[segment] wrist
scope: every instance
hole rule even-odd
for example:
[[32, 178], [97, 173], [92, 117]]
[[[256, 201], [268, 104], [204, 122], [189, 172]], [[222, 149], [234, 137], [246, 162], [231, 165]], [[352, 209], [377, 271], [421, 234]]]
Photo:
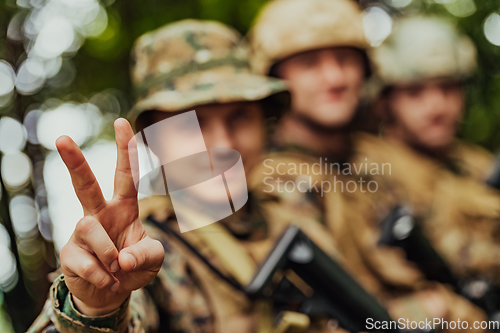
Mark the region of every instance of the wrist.
[[[96, 332], [127, 332], [127, 328], [130, 322], [130, 315], [131, 315], [129, 303], [130, 299], [130, 292], [125, 292], [119, 295], [115, 304], [121, 302], [120, 306], [115, 310], [105, 309], [104, 307], [100, 308], [98, 312], [107, 310], [108, 314], [94, 315], [90, 313], [86, 315], [77, 310], [73, 297], [66, 284], [64, 276], [60, 275], [54, 282], [50, 290], [50, 297], [51, 313], [50, 318], [59, 332], [68, 331], [85, 333]], [[122, 296], [127, 298], [122, 302], [120, 301]]]
[[70, 297], [73, 304], [76, 310], [82, 314], [88, 316], [102, 316], [110, 314], [119, 309], [122, 304], [127, 300], [127, 296], [124, 301], [123, 301], [118, 304], [112, 304], [107, 306], [101, 307], [97, 307], [89, 306], [72, 294], [70, 292]]

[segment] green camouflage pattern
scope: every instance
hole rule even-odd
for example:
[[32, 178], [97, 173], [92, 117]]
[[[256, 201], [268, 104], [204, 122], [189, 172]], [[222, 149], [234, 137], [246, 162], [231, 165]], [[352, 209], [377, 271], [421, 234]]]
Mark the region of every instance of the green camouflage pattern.
[[433, 17], [416, 16], [402, 19], [395, 22], [393, 32], [378, 48], [373, 49], [371, 56], [378, 79], [385, 85], [403, 84], [425, 79], [436, 78], [449, 78], [464, 79], [473, 75], [476, 69], [476, 49], [470, 38], [460, 33], [452, 23], [441, 18]]
[[[165, 259], [158, 275], [147, 287], [133, 292], [129, 302], [111, 314], [97, 317], [87, 317], [77, 311], [74, 307], [68, 290], [62, 276], [55, 281], [43, 312], [27, 333], [44, 333], [47, 328], [55, 329], [60, 333], [116, 333], [120, 332], [137, 333], [167, 332], [186, 333], [197, 332], [202, 333], [220, 332], [225, 333], [239, 332], [243, 333], [266, 332], [257, 327], [261, 324], [257, 316], [259, 307], [258, 302], [250, 300], [243, 294], [221, 281], [214, 280], [214, 274], [205, 265], [198, 262], [186, 247], [173, 237], [155, 227], [145, 223], [148, 235], [160, 241], [165, 249]], [[302, 202], [300, 210], [293, 211], [294, 207], [277, 203], [276, 198], [266, 203], [266, 207], [261, 206], [250, 197], [251, 202], [247, 209], [241, 210], [221, 222], [247, 251], [256, 262], [263, 260], [281, 232], [291, 219], [297, 219], [308, 226], [307, 233], [326, 251], [333, 248], [328, 232], [311, 218], [307, 221], [311, 208], [301, 209], [312, 205]], [[141, 217], [150, 215], [176, 229], [176, 223], [171, 205], [166, 197], [150, 197], [141, 201]], [[225, 274], [228, 273], [213, 252], [196, 241], [195, 233], [191, 233], [189, 240], [210, 262]], [[327, 322], [313, 322], [313, 328], [324, 327], [314, 332], [328, 333]], [[215, 291], [223, 297], [223, 302], [215, 303], [209, 295]], [[273, 225], [267, 225], [262, 215], [275, 218]], [[226, 313], [225, 317], [220, 317], [222, 307]]]
[[[422, 301], [429, 292], [439, 293], [445, 301], [447, 312], [446, 321], [459, 319], [469, 321], [486, 319], [482, 311], [441, 285], [426, 280], [397, 250], [378, 247], [378, 219], [382, 200], [378, 195], [386, 195], [386, 191], [377, 193], [377, 198], [360, 197], [359, 193], [329, 192], [323, 199], [313, 192], [291, 191], [269, 191], [263, 181], [264, 177], [280, 177], [284, 181], [299, 181], [304, 176], [313, 178], [313, 182], [325, 180], [327, 176], [313, 173], [297, 175], [293, 174], [281, 174], [277, 167], [290, 163], [307, 164], [317, 163], [317, 159], [294, 152], [281, 152], [264, 156], [265, 163], [255, 168], [248, 177], [248, 187], [252, 191], [248, 206], [220, 222], [258, 264], [264, 259], [283, 230], [291, 223], [299, 224], [313, 241], [346, 268], [368, 291], [373, 293], [389, 310], [393, 318], [409, 318], [414, 321], [433, 317], [422, 308]], [[218, 278], [175, 238], [154, 227], [146, 225], [148, 235], [161, 241], [165, 250], [165, 260], [156, 279], [147, 287], [132, 293], [128, 313], [123, 307], [111, 315], [100, 317], [86, 317], [76, 311], [72, 305], [62, 279], [58, 279], [52, 290], [47, 306], [28, 333], [40, 333], [55, 323], [62, 333], [118, 333], [118, 327], [126, 328], [128, 333], [152, 333], [158, 331], [183, 333], [193, 332], [244, 333], [267, 332], [257, 328], [257, 304]], [[150, 197], [140, 201], [141, 217], [152, 216], [176, 229], [176, 223], [171, 206], [166, 197]], [[219, 257], [209, 248], [201, 244], [194, 232], [183, 234], [190, 243], [224, 274], [228, 274]], [[313, 320], [307, 332], [332, 332], [332, 327], [326, 322]], [[130, 315], [127, 326], [123, 325], [126, 314]], [[273, 166], [276, 173], [269, 173], [269, 166]], [[220, 298], [212, 298], [215, 291]], [[221, 318], [221, 308], [225, 314]], [[268, 179], [267, 184], [274, 182]]]
[[49, 327], [53, 332], [76, 333], [76, 332], [85, 333], [97, 332], [104, 333], [114, 333], [125, 332], [128, 326], [133, 326], [134, 321], [129, 321], [129, 303], [128, 299], [120, 308], [107, 315], [92, 317], [84, 316], [75, 308], [69, 291], [64, 281], [64, 276], [60, 275], [54, 282], [49, 292], [49, 298], [46, 303], [42, 312], [26, 333], [43, 332], [46, 330], [50, 333]]
[[248, 44], [238, 32], [218, 22], [189, 19], [167, 25], [140, 37], [133, 47], [131, 73], [133, 85], [137, 96], [137, 102], [130, 114], [133, 123], [137, 116], [144, 111], [155, 110], [171, 112], [185, 110], [200, 105], [212, 103], [224, 103], [242, 101], [256, 101], [286, 90], [282, 81], [250, 73]]
[[72, 333], [148, 333], [157, 332], [159, 327], [170, 332], [213, 332], [212, 314], [209, 310], [209, 305], [192, 275], [187, 269], [186, 261], [181, 252], [167, 236], [159, 231], [153, 231], [151, 236], [159, 238], [165, 248], [165, 260], [159, 274], [148, 287], [133, 292], [129, 302], [124, 303], [121, 308], [108, 315], [95, 317], [89, 317], [82, 314], [74, 307], [69, 291], [64, 282], [64, 277], [60, 276], [53, 284], [48, 300], [42, 312], [26, 333], [43, 333], [47, 332]]
[[298, 53], [326, 47], [353, 47], [365, 50], [369, 47], [363, 28], [361, 10], [354, 0], [274, 0], [265, 4], [256, 19], [249, 33], [252, 52], [252, 66], [255, 72], [264, 75], [268, 75], [272, 66], [281, 60]]

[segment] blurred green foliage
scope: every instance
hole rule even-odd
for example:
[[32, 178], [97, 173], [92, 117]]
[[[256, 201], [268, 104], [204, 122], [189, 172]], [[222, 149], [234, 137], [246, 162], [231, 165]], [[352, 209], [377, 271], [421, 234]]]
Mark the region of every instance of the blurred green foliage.
[[[169, 0], [165, 1], [155, 0], [130, 0], [115, 2], [107, 7], [108, 17], [108, 27], [99, 37], [87, 39], [83, 47], [73, 59], [78, 74], [70, 86], [58, 89], [45, 89], [31, 97], [40, 102], [51, 97], [61, 98], [72, 92], [77, 92], [87, 96], [95, 92], [110, 88], [115, 88], [124, 92], [132, 100], [128, 75], [129, 63], [129, 52], [134, 40], [142, 34], [170, 22], [186, 18], [214, 19], [229, 24], [241, 32], [246, 33], [253, 18], [265, 0]], [[482, 0], [476, 3], [477, 11], [470, 16], [458, 20], [460, 25], [475, 40], [479, 53], [480, 72], [468, 88], [470, 108], [461, 133], [467, 139], [493, 149], [500, 147], [500, 133], [494, 130], [500, 126], [500, 60], [500, 47], [490, 44], [484, 36], [483, 25], [485, 19], [490, 13], [500, 10], [500, 0]], [[13, 0], [1, 0], [0, 5], [0, 58], [8, 60], [12, 63], [17, 63], [23, 46], [10, 43], [4, 38], [9, 20], [18, 11]], [[403, 12], [425, 11], [453, 17], [443, 5], [421, 0], [415, 0]], [[371, 1], [361, 3], [366, 5], [384, 1]]]
[[[115, 2], [107, 7], [108, 25], [105, 31], [96, 38], [89, 38], [72, 60], [77, 71], [76, 78], [69, 86], [56, 89], [44, 89], [33, 96], [18, 99], [18, 114], [23, 113], [23, 109], [33, 101], [42, 102], [50, 97], [62, 98], [75, 91], [88, 97], [93, 93], [109, 88], [115, 88], [125, 93], [130, 103], [133, 99], [130, 89], [129, 74], [129, 53], [135, 39], [144, 33], [170, 22], [187, 18], [194, 18], [218, 20], [234, 27], [245, 34], [259, 9], [266, 0], [197, 0], [129, 0]], [[473, 39], [478, 47], [480, 71], [468, 87], [469, 105], [461, 136], [473, 142], [481, 144], [491, 150], [495, 150], [500, 147], [500, 132], [496, 131], [500, 126], [500, 47], [493, 45], [486, 40], [483, 29], [484, 22], [487, 16], [500, 9], [500, 0], [482, 0], [476, 2], [477, 10], [470, 16], [458, 19], [459, 24]], [[23, 51], [22, 46], [5, 40], [5, 34], [9, 20], [18, 11], [13, 0], [0, 0], [0, 58], [18, 64]], [[415, 0], [408, 6], [398, 11], [402, 13], [426, 12], [438, 14], [456, 19], [444, 6], [433, 1]], [[397, 10], [387, 5], [391, 1], [360, 1], [363, 6], [379, 4], [397, 14]], [[110, 0], [102, 1], [105, 6]], [[454, 1], [438, 1], [444, 3], [449, 3]]]
[[130, 51], [135, 39], [145, 33], [173, 21], [188, 18], [194, 18], [218, 20], [233, 26], [241, 32], [246, 33], [252, 19], [265, 0], [171, 0], [167, 1], [149, 0], [142, 1], [117, 1], [107, 8], [109, 21], [106, 30], [97, 38], [89, 38], [73, 60], [78, 71], [78, 77], [74, 85], [75, 90], [85, 95], [108, 88], [116, 88], [130, 94], [130, 88], [128, 72]]

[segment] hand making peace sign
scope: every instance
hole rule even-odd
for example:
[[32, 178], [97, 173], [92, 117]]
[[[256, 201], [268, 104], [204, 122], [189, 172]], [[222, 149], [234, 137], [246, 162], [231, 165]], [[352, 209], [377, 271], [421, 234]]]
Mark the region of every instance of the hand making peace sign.
[[57, 148], [71, 175], [73, 186], [84, 210], [84, 216], [77, 224], [74, 232], [60, 253], [61, 265], [67, 287], [72, 294], [75, 304], [81, 312], [87, 315], [96, 315], [108, 313], [119, 307], [128, 297], [132, 291], [145, 286], [157, 275], [164, 258], [164, 251], [161, 243], [148, 237], [138, 215], [138, 201], [133, 179], [131, 165], [137, 166], [137, 160], [130, 161], [130, 158], [137, 159], [137, 150], [133, 145], [129, 146], [129, 142], [134, 136], [131, 126], [125, 119], [117, 119], [114, 124], [117, 148], [117, 163], [115, 175], [113, 199], [109, 201], [105, 200], [95, 177], [78, 146], [67, 136], [60, 137], [56, 142]]

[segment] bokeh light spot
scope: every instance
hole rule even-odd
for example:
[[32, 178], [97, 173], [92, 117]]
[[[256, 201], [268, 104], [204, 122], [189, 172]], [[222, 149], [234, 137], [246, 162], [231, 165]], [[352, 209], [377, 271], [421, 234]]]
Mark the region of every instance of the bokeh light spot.
[[390, 34], [392, 30], [392, 19], [386, 11], [381, 8], [376, 6], [373, 6], [366, 9], [364, 13], [363, 22], [364, 31], [367, 38], [372, 46], [379, 46]]
[[34, 50], [38, 56], [45, 58], [53, 58], [58, 56], [65, 52], [73, 43], [75, 38], [75, 34], [73, 29], [73, 25], [64, 17], [55, 17], [45, 23], [38, 36], [35, 43]]
[[24, 186], [29, 182], [32, 168], [30, 159], [23, 153], [19, 152], [17, 153], [7, 154], [3, 156], [0, 169], [1, 175], [5, 185], [9, 189], [17, 189]]
[[10, 153], [14, 153], [23, 150], [25, 146], [26, 142], [26, 131], [23, 125], [18, 121], [12, 118], [8, 117], [2, 117], [0, 120], [0, 151], [6, 154]]
[[16, 87], [18, 92], [24, 95], [28, 95], [33, 94], [39, 91], [43, 86], [45, 82], [45, 76], [43, 63], [40, 60], [28, 58], [27, 60], [22, 63], [18, 71], [16, 81]]
[[56, 139], [62, 135], [68, 135], [74, 140], [77, 145], [83, 144], [92, 133], [92, 128], [87, 116], [87, 113], [76, 105], [68, 103], [66, 103], [54, 109], [43, 112], [38, 120], [37, 131], [38, 141], [45, 147], [52, 150], [56, 150], [55, 143]]
[[11, 291], [15, 286], [17, 284], [18, 278], [16, 263], [14, 256], [10, 250], [2, 244], [0, 242], [0, 289], [5, 292]]
[[0, 107], [5, 106], [11, 99], [14, 93], [15, 82], [16, 78], [15, 77], [15, 73], [11, 65], [7, 61], [0, 60]]
[[454, 0], [456, 1], [449, 2], [444, 4], [445, 8], [453, 15], [460, 18], [467, 17], [475, 13], [477, 9], [474, 0]]
[[29, 237], [37, 234], [38, 231], [37, 226], [37, 213], [33, 199], [27, 196], [23, 195], [19, 195], [11, 199], [9, 207], [10, 213], [11, 218], [14, 231], [18, 237], [23, 238]]
[[497, 13], [491, 13], [486, 19], [484, 23], [484, 33], [487, 40], [492, 44], [498, 46], [500, 46], [500, 15]]
[[388, 0], [388, 3], [392, 6], [396, 8], [403, 8], [409, 5], [412, 1], [413, 0]]

